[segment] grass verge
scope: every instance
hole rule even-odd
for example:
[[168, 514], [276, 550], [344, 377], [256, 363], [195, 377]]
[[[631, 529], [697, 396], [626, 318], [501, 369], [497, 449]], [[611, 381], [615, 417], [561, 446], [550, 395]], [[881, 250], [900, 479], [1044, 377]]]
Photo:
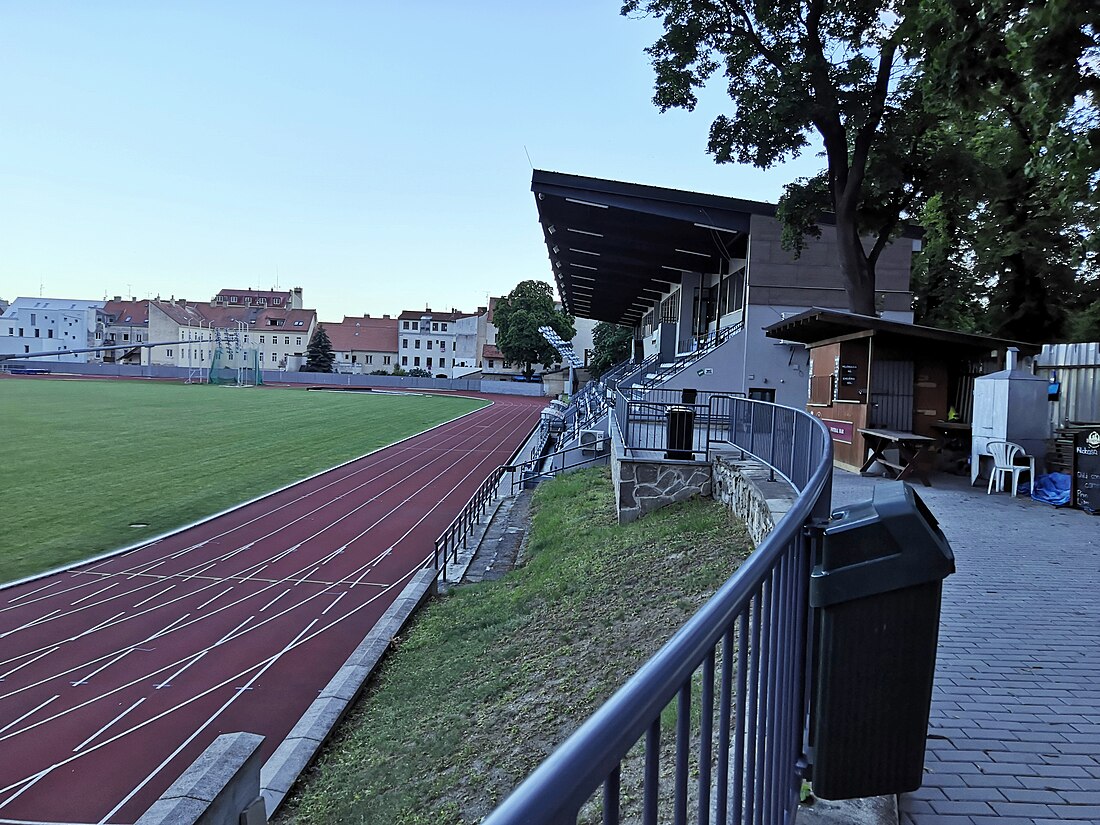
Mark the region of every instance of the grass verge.
[[710, 500], [697, 500], [659, 511], [631, 525], [617, 526], [607, 470], [595, 469], [559, 478], [537, 489], [526, 563], [503, 580], [460, 588], [450, 596], [430, 603], [396, 644], [364, 696], [280, 812], [279, 823], [387, 823], [411, 825], [479, 822], [520, 780], [561, 742], [680, 626], [736, 568], [752, 544], [727, 509]]
[[4, 525], [0, 546], [0, 582], [9, 581], [135, 542], [193, 521], [378, 448], [482, 406], [482, 401], [444, 396], [409, 396], [329, 393], [257, 388], [246, 389], [160, 382], [14, 379], [0, 379], [0, 427], [5, 481], [0, 496]]

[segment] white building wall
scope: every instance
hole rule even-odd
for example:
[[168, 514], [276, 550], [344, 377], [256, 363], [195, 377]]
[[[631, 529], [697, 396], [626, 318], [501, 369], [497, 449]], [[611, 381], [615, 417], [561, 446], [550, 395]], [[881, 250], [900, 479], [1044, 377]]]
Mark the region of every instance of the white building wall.
[[[85, 349], [101, 345], [102, 341], [97, 336], [97, 313], [105, 305], [104, 301], [71, 300], [19, 297], [0, 316], [0, 354], [31, 354], [39, 352]], [[88, 363], [99, 359], [92, 353], [78, 353], [37, 359], [55, 362]]]

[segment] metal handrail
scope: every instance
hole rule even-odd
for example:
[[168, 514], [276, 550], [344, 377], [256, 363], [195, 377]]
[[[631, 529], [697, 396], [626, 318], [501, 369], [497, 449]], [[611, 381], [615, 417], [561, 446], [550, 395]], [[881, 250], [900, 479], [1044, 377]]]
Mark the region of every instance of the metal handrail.
[[468, 545], [468, 537], [489, 506], [496, 498], [496, 491], [504, 474], [508, 469], [508, 465], [501, 465], [494, 469], [487, 479], [480, 485], [455, 518], [434, 542], [433, 563], [437, 576], [442, 575], [442, 581], [447, 582], [448, 555], [451, 555], [451, 562], [456, 563], [459, 543], [465, 549]]
[[[828, 517], [831, 494], [832, 442], [822, 422], [801, 411], [734, 397], [729, 422], [729, 441], [758, 458], [765, 452], [783, 465], [775, 469], [793, 482], [799, 493], [789, 512], [739, 569], [685, 625], [485, 820], [485, 825], [575, 823], [581, 807], [603, 786], [603, 822], [612, 825], [620, 822], [622, 763], [631, 749], [645, 736], [645, 764], [641, 794], [643, 823], [657, 823], [661, 713], [677, 697], [675, 771], [671, 818], [678, 825], [687, 821], [687, 789], [694, 676], [701, 675], [696, 822], [705, 823], [789, 823], [794, 816], [802, 773], [807, 695], [807, 585], [818, 525]], [[774, 443], [789, 435], [791, 461]], [[760, 439], [766, 423], [770, 429], [772, 446]], [[716, 697], [719, 717], [714, 726]]]
[[720, 328], [702, 339], [696, 349], [688, 353], [678, 354], [673, 363], [663, 369], [661, 369], [635, 386], [642, 388], [648, 388], [655, 387], [664, 381], [689, 367], [701, 358], [716, 349], [734, 334], [743, 328], [744, 321], [725, 327]]

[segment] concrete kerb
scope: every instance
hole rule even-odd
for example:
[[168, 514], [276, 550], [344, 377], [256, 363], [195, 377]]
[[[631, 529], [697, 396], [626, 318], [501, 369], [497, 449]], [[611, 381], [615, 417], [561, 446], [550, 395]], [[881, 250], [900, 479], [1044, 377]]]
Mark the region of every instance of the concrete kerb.
[[278, 809], [296, 780], [312, 760], [358, 696], [392, 642], [416, 610], [433, 592], [436, 572], [429, 567], [417, 572], [385, 613], [326, 686], [260, 770], [260, 789], [269, 817]]

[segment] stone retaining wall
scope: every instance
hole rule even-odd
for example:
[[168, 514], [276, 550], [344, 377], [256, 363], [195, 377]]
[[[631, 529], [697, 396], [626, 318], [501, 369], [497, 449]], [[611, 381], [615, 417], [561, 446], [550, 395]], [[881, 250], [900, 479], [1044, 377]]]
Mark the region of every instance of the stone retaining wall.
[[751, 459], [739, 460], [718, 456], [713, 463], [713, 497], [727, 506], [744, 522], [753, 541], [759, 544], [788, 512], [795, 498], [795, 493], [789, 484], [778, 477], [773, 480], [770, 470], [759, 462]]

